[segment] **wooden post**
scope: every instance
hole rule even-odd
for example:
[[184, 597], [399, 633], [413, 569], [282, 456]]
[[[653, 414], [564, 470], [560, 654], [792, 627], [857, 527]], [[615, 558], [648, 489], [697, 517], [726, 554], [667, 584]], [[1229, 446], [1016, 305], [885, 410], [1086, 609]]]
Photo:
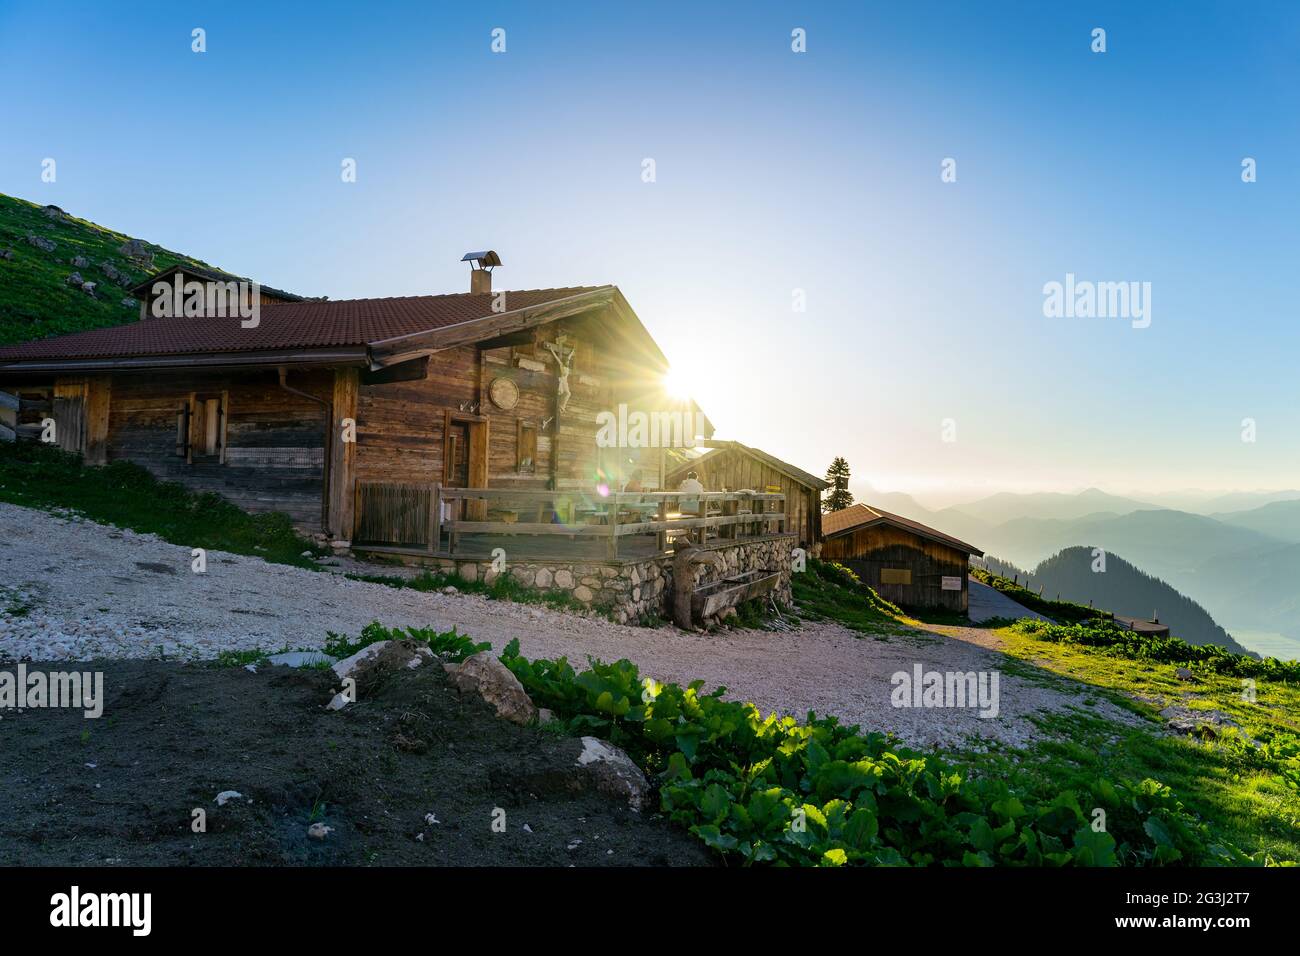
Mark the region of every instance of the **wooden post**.
[[357, 368], [337, 368], [334, 375], [331, 421], [327, 422], [333, 436], [329, 444], [331, 457], [329, 472], [329, 530], [332, 540], [350, 542], [354, 528], [354, 487], [356, 475], [356, 441], [344, 441], [344, 421], [350, 418], [355, 425], [358, 404], [359, 374]]
[[111, 394], [110, 387], [111, 380], [109, 376], [95, 376], [88, 379], [86, 403], [86, 419], [85, 460], [87, 464], [102, 465], [107, 463], [107, 442]]
[[608, 546], [608, 557], [612, 560], [617, 559], [617, 541], [619, 510], [618, 500], [619, 496], [617, 492], [610, 495], [609, 513], [610, 535]]
[[428, 522], [429, 528], [427, 549], [430, 554], [435, 553], [440, 542], [441, 504], [441, 485], [434, 481], [430, 493], [430, 510]]

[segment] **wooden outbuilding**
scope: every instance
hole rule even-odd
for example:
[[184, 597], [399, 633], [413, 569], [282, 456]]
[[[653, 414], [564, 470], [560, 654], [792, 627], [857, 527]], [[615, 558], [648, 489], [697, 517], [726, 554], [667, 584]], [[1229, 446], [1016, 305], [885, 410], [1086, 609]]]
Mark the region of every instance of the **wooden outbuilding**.
[[785, 494], [786, 529], [798, 535], [800, 547], [814, 551], [822, 536], [821, 492], [830, 487], [828, 482], [756, 448], [734, 441], [712, 440], [700, 444], [709, 448], [701, 456], [670, 467], [665, 478], [668, 489], [676, 488], [689, 472], [694, 471], [707, 491], [732, 491], [746, 489], [760, 492]]
[[903, 607], [940, 608], [961, 612], [968, 611], [968, 568], [971, 555], [983, 556], [983, 552], [973, 546], [918, 522], [861, 503], [822, 516], [823, 542], [821, 558], [847, 566], [884, 598]]

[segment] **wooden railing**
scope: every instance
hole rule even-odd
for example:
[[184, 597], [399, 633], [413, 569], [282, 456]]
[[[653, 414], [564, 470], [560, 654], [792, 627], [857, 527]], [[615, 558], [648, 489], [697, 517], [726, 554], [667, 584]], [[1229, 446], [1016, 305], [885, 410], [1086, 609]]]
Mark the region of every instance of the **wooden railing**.
[[688, 534], [698, 543], [744, 539], [785, 532], [784, 494], [747, 492], [613, 492], [603, 495], [571, 491], [445, 488], [435, 484], [358, 481], [354, 544], [403, 551], [421, 551], [448, 557], [484, 555], [497, 545], [546, 557], [618, 558], [663, 553], [678, 536]]

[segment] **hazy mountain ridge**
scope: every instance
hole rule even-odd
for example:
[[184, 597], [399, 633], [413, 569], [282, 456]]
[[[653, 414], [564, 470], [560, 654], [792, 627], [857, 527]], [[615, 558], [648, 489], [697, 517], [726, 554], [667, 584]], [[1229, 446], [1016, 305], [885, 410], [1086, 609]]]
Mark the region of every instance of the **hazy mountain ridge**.
[[1257, 531], [1263, 534], [1293, 543], [1300, 543], [1300, 500], [1282, 500], [1269, 503], [1254, 509], [1238, 512], [1220, 512], [1209, 516], [1224, 523]]
[[1172, 634], [1192, 644], [1216, 644], [1238, 653], [1252, 653], [1234, 639], [1201, 605], [1158, 577], [1152, 576], [1116, 554], [1107, 552], [1104, 572], [1093, 572], [1094, 557], [1092, 548], [1080, 546], [1063, 549], [1029, 572], [998, 558], [987, 559], [986, 564], [992, 570], [1006, 576], [1016, 576], [1032, 590], [1042, 587], [1044, 596], [1088, 604], [1120, 615], [1148, 619], [1156, 612], [1162, 623], [1169, 625]]

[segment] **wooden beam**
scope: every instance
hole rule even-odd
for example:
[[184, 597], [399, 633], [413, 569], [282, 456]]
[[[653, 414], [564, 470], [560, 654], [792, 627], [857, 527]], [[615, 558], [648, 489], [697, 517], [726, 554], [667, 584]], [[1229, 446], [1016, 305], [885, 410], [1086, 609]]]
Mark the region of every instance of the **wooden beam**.
[[328, 446], [330, 450], [328, 508], [328, 531], [334, 540], [350, 541], [353, 535], [356, 467], [356, 441], [343, 441], [345, 419], [356, 421], [359, 385], [359, 373], [357, 368], [336, 368], [334, 374], [331, 421], [326, 425], [333, 431]]
[[617, 291], [612, 286], [546, 303], [467, 321], [443, 328], [401, 336], [373, 343], [370, 348], [372, 367], [381, 367], [408, 360], [428, 352], [481, 342], [607, 306], [613, 301]]

